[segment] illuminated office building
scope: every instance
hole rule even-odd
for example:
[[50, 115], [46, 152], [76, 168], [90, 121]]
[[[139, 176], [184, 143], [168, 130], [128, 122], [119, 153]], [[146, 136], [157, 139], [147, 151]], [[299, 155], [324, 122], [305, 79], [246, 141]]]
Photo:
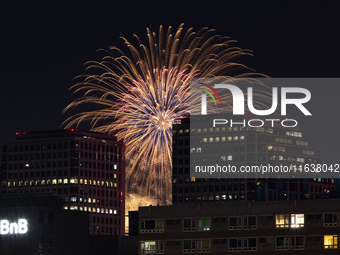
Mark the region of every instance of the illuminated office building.
[[[190, 118], [182, 120], [181, 124], [173, 125], [173, 157], [172, 198], [173, 204], [205, 202], [248, 201], [269, 201], [326, 198], [335, 195], [335, 179], [327, 179], [315, 177], [302, 179], [294, 178], [290, 179], [250, 178], [190, 178], [190, 162], [200, 164], [207, 163], [232, 164], [237, 166], [280, 165], [291, 165], [316, 164], [320, 162], [298, 126], [286, 128], [276, 124], [271, 128], [271, 122], [265, 122], [262, 127], [253, 127], [237, 125], [232, 127], [225, 125], [219, 125], [215, 128], [208, 126], [198, 129], [190, 128]], [[251, 118], [252, 116], [242, 116], [242, 118]]]
[[69, 210], [89, 211], [89, 234], [97, 235], [124, 234], [125, 194], [125, 148], [124, 143], [117, 141], [117, 137], [94, 132], [83, 131], [74, 129], [41, 132], [26, 132], [16, 133], [16, 140], [6, 142], [3, 148], [0, 179], [1, 185], [0, 194], [29, 193], [39, 193], [52, 192], [57, 194], [64, 200], [64, 209]]

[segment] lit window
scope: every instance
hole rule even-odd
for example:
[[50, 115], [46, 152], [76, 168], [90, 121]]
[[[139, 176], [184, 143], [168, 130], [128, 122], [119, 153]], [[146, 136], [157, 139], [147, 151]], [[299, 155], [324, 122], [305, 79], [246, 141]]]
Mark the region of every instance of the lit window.
[[195, 153], [195, 148], [191, 148], [190, 152], [193, 153]]
[[93, 186], [97, 185], [96, 184], [96, 180], [93, 180]]
[[41, 180], [41, 185], [45, 185], [45, 180]]
[[94, 206], [92, 209], [92, 212], [96, 212], [96, 208]]
[[92, 199], [91, 201], [91, 198], [88, 198], [88, 202], [91, 203]]
[[80, 179], [80, 184], [83, 184], [83, 179]]
[[338, 248], [337, 241], [337, 235], [324, 235], [324, 249], [336, 249]]
[[61, 184], [62, 183], [62, 179], [58, 179], [58, 184]]
[[232, 155], [228, 155], [227, 159], [228, 161], [232, 161]]
[[101, 212], [103, 215], [104, 211], [104, 208], [101, 208]]
[[208, 218], [198, 218], [197, 221], [198, 226], [197, 229], [199, 231], [205, 231], [210, 230], [210, 218], [206, 217]]
[[70, 179], [70, 183], [78, 183], [78, 178], [74, 177]]
[[83, 211], [83, 207], [81, 205], [79, 208], [80, 211]]
[[289, 214], [278, 214], [280, 215], [276, 215], [276, 228], [288, 228], [289, 226]]
[[203, 138], [203, 142], [206, 143], [207, 143], [207, 138]]
[[291, 221], [290, 225], [293, 229], [294, 228], [304, 227], [304, 214], [291, 214]]
[[232, 137], [230, 136], [228, 136], [227, 139], [227, 141], [232, 141]]
[[105, 213], [108, 214], [108, 209], [105, 209]]
[[63, 183], [66, 184], [68, 183], [68, 179], [64, 179]]
[[197, 153], [201, 153], [201, 148], [197, 148]]
[[87, 211], [87, 207], [84, 207], [84, 211]]
[[221, 156], [221, 161], [226, 161], [226, 156]]
[[158, 253], [164, 253], [164, 242], [162, 241], [141, 241], [141, 254]]
[[244, 136], [240, 136], [240, 140], [243, 141], [244, 140]]
[[113, 211], [111, 208], [109, 211], [109, 212], [112, 216]]
[[117, 170], [117, 165], [115, 163], [114, 168], [114, 170]]
[[71, 205], [70, 208], [70, 210], [78, 210], [78, 206], [74, 205]]
[[[101, 181], [101, 186], [104, 187], [104, 181]], [[98, 186], [99, 186], [99, 185], [98, 184]]]
[[238, 136], [234, 136], [234, 141], [238, 141]]
[[84, 179], [84, 184], [87, 185], [87, 179]]
[[117, 210], [115, 208], [114, 210], [114, 215], [118, 214], [117, 213]]
[[226, 137], [221, 137], [221, 141], [224, 142], [226, 141]]
[[114, 187], [117, 188], [117, 183], [114, 183]]
[[114, 174], [114, 179], [117, 179], [117, 174]]
[[219, 137], [215, 137], [215, 142], [220, 142], [220, 138]]
[[77, 202], [77, 197], [75, 196], [71, 196], [70, 198], [70, 202]]

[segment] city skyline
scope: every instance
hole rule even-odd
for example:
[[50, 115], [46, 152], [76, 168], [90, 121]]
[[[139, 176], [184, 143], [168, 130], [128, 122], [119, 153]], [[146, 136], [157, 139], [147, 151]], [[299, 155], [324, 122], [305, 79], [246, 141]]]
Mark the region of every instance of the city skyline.
[[[118, 37], [123, 36], [133, 41], [133, 34], [144, 35], [147, 27], [156, 32], [160, 24], [166, 27], [171, 25], [176, 29], [183, 21], [186, 28], [193, 27], [197, 30], [205, 26], [216, 29], [218, 34], [229, 36], [239, 42], [234, 45], [252, 50], [255, 57], [246, 57], [240, 61], [259, 72], [274, 77], [337, 77], [339, 64], [337, 60], [339, 36], [335, 31], [339, 18], [335, 15], [340, 5], [335, 3], [321, 5], [314, 3], [307, 4], [288, 2], [253, 4], [247, 0], [244, 4], [231, 3], [225, 9], [214, 6], [205, 7], [186, 5], [170, 7], [166, 13], [156, 11], [162, 6], [158, 4], [142, 5], [135, 9], [123, 3], [114, 5], [82, 6], [71, 5], [65, 6], [8, 6], [8, 11], [2, 17], [3, 34], [6, 39], [2, 41], [3, 55], [3, 78], [1, 108], [3, 119], [6, 125], [2, 125], [0, 140], [1, 144], [6, 140], [14, 140], [16, 131], [29, 131], [52, 130], [58, 128], [68, 115], [62, 115], [61, 111], [74, 98], [67, 89], [76, 82], [71, 79], [85, 73], [83, 64], [90, 60], [99, 60], [102, 55], [95, 51], [100, 48], [107, 48], [113, 45], [120, 47], [124, 42]], [[322, 125], [321, 121], [310, 127], [312, 122], [304, 121], [300, 125], [321, 159], [336, 159], [340, 149], [331, 137], [335, 134], [337, 122], [333, 119], [328, 130], [324, 130], [322, 139], [315, 135]], [[333, 88], [329, 95], [324, 91], [312, 95], [311, 107], [315, 109], [319, 107], [320, 102], [326, 104], [335, 114], [338, 107], [336, 100], [338, 88]], [[123, 24], [117, 21], [126, 20]], [[130, 17], [128, 22], [125, 17]]]

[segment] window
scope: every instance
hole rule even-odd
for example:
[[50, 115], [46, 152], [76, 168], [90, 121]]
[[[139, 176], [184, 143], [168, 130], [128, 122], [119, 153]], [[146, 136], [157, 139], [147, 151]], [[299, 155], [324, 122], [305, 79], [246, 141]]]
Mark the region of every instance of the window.
[[185, 218], [187, 219], [183, 219], [183, 231], [187, 232], [194, 231], [196, 230], [195, 223], [195, 218]]
[[336, 249], [338, 248], [337, 241], [337, 235], [324, 235], [324, 249]]
[[289, 214], [278, 214], [280, 215], [276, 215], [276, 228], [288, 228], [289, 226]]
[[157, 222], [156, 228], [156, 232], [164, 232], [164, 220], [163, 219], [159, 219], [155, 222]]
[[229, 247], [228, 251], [231, 252], [235, 252], [242, 251], [242, 238], [229, 238]]
[[164, 253], [164, 242], [162, 241], [141, 241], [141, 252], [142, 254], [157, 253]]
[[199, 253], [203, 253], [210, 252], [210, 239], [198, 239], [197, 242], [197, 252]]
[[257, 227], [257, 225], [256, 216], [243, 216], [243, 229], [256, 229]]
[[334, 227], [338, 226], [337, 219], [337, 213], [324, 213], [324, 227]]
[[246, 251], [256, 251], [257, 249], [256, 237], [246, 237], [248, 238], [243, 238], [243, 250]]
[[141, 220], [141, 233], [148, 233], [155, 232], [156, 224], [156, 220]]
[[294, 228], [304, 227], [304, 214], [291, 214], [291, 220], [290, 225], [293, 229]]
[[304, 236], [292, 236], [291, 239], [291, 249], [294, 250], [304, 250], [305, 248], [305, 240]]
[[195, 253], [196, 251], [196, 249], [195, 240], [183, 240], [183, 253]]
[[229, 230], [238, 230], [242, 229], [242, 216], [230, 216], [228, 222], [229, 222], [228, 227]]
[[278, 250], [288, 250], [289, 248], [289, 237], [276, 237], [275, 242], [276, 240], [275, 245], [275, 249]]
[[198, 225], [197, 230], [200, 231], [205, 231], [210, 230], [210, 218], [198, 218], [197, 221], [198, 221]]

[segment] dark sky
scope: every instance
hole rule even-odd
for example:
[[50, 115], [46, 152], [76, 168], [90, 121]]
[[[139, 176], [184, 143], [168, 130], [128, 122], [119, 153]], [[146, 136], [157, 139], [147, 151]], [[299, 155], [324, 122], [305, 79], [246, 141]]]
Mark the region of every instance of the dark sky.
[[[60, 2], [53, 4], [48, 0], [45, 4], [23, 3], [18, 2], [3, 5], [0, 11], [1, 45], [1, 76], [0, 105], [1, 117], [0, 142], [15, 139], [15, 131], [33, 131], [57, 129], [68, 115], [62, 115], [61, 111], [73, 98], [67, 88], [74, 84], [73, 77], [84, 73], [84, 62], [91, 60], [99, 60], [101, 56], [95, 50], [113, 45], [123, 48], [121, 36], [133, 41], [132, 34], [137, 34], [146, 42], [146, 26], [157, 32], [160, 25], [177, 27], [181, 23], [185, 23], [185, 28], [194, 27], [196, 31], [203, 27], [215, 28], [218, 34], [230, 37], [239, 41], [237, 45], [254, 51], [254, 57], [239, 60], [258, 71], [273, 77], [339, 77], [340, 63], [339, 59], [340, 27], [340, 3], [335, 1], [195, 1], [190, 4], [183, 1], [139, 1], [135, 3], [131, 1], [118, 1], [102, 2], [94, 2], [90, 5], [80, 4], [64, 4]], [[327, 105], [333, 113], [328, 116], [334, 119], [327, 122], [328, 129], [321, 129], [326, 125], [314, 118], [315, 125], [309, 121], [300, 125], [320, 157], [329, 160], [336, 159], [340, 152], [338, 127], [339, 121], [334, 121], [338, 116], [340, 87], [334, 86], [329, 94], [323, 91], [312, 94], [311, 107], [316, 110], [320, 104]]]

